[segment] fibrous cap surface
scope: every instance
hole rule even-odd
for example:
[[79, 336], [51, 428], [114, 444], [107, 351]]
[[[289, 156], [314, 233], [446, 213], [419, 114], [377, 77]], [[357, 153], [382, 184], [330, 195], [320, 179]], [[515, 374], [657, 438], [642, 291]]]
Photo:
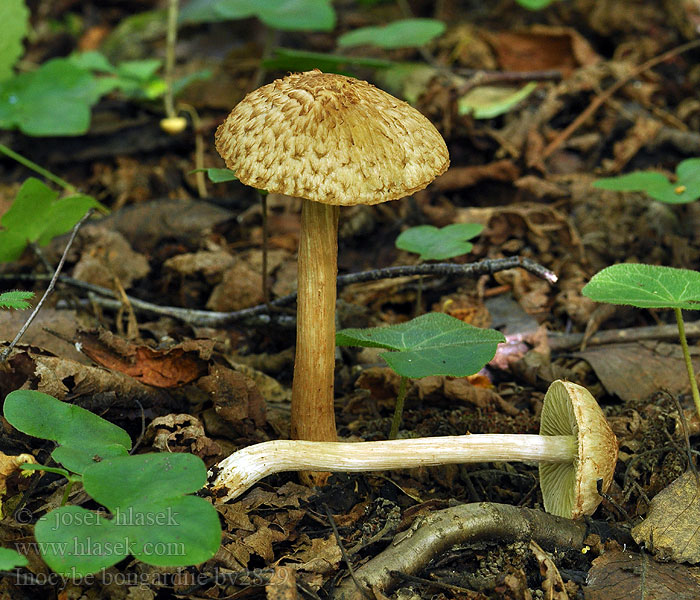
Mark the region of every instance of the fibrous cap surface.
[[552, 514], [574, 519], [593, 513], [602, 499], [597, 491], [597, 481], [602, 478], [602, 491], [606, 492], [612, 481], [618, 454], [617, 440], [596, 400], [585, 387], [569, 382], [558, 380], [551, 384], [545, 396], [541, 418], [540, 435], [576, 435], [578, 442], [578, 455], [571, 464], [540, 463], [539, 472], [545, 510]]
[[374, 204], [403, 197], [424, 188], [437, 176], [445, 172], [449, 165], [449, 156], [444, 140], [428, 119], [413, 107], [366, 82], [340, 75], [315, 70], [291, 75], [254, 90], [237, 105], [216, 131], [216, 149], [241, 182], [256, 188], [335, 205]]

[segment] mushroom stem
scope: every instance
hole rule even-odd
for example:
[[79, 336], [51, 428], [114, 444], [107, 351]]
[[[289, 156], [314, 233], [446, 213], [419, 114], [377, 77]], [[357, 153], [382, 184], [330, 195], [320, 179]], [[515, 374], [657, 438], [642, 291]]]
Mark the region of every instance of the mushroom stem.
[[475, 434], [459, 436], [447, 436], [367, 442], [316, 442], [296, 440], [275, 440], [252, 445], [234, 453], [219, 464], [216, 480], [213, 485], [218, 501], [224, 502], [241, 494], [262, 478], [275, 473], [285, 471], [322, 470], [338, 472], [352, 472], [409, 468], [459, 463], [529, 461], [553, 463], [571, 463], [577, 460], [578, 444], [575, 436], [563, 435], [545, 436], [533, 434]]
[[297, 336], [291, 407], [291, 436], [295, 439], [329, 442], [337, 439], [334, 411], [335, 316], [337, 264], [337, 234], [339, 207], [304, 199], [302, 207], [298, 259]]

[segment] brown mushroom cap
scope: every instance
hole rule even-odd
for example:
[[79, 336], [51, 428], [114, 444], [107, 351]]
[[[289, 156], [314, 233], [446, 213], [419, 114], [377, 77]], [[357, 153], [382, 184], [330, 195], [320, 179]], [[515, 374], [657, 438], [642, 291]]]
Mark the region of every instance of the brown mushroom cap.
[[256, 188], [335, 205], [374, 204], [404, 197], [427, 186], [435, 177], [445, 172], [449, 165], [449, 155], [444, 141], [430, 121], [413, 107], [366, 82], [336, 74], [328, 74], [314, 70], [290, 75], [254, 90], [237, 105], [216, 131], [216, 149], [241, 182]]
[[592, 514], [602, 499], [597, 491], [597, 481], [602, 478], [602, 491], [606, 492], [612, 481], [618, 453], [618, 442], [595, 399], [586, 388], [573, 383], [557, 380], [551, 384], [545, 396], [541, 417], [540, 435], [576, 435], [578, 440], [578, 456], [573, 463], [540, 463], [539, 472], [545, 510], [549, 513], [573, 519]]

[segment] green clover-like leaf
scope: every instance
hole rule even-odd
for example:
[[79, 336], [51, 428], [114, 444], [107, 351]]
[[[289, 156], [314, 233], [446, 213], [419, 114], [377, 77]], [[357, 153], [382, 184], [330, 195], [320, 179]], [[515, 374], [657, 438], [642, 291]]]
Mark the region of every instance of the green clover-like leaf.
[[45, 561], [57, 573], [72, 576], [83, 576], [111, 566], [130, 555], [148, 564], [159, 566], [184, 566], [202, 563], [215, 555], [220, 543], [220, 525], [217, 512], [211, 504], [202, 498], [189, 495], [202, 487], [206, 481], [206, 468], [202, 460], [191, 454], [160, 453], [118, 457], [92, 464], [82, 475], [85, 492], [110, 510], [111, 518], [76, 506], [62, 507], [48, 513], [36, 523], [35, 535]]
[[483, 231], [483, 226], [479, 224], [467, 223], [457, 223], [438, 228], [431, 225], [423, 225], [410, 228], [402, 232], [397, 238], [395, 244], [397, 248], [416, 253], [420, 255], [421, 260], [442, 260], [452, 258], [470, 252], [473, 248], [473, 243], [466, 241], [477, 236]]

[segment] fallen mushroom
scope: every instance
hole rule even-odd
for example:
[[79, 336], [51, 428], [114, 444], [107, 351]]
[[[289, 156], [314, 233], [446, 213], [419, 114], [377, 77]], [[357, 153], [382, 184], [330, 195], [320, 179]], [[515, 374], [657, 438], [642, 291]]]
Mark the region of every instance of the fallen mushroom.
[[282, 471], [318, 470], [354, 472], [442, 465], [456, 463], [538, 461], [540, 482], [545, 510], [549, 513], [573, 519], [592, 514], [601, 501], [597, 481], [602, 480], [601, 489], [606, 492], [611, 483], [617, 459], [618, 446], [616, 438], [595, 399], [586, 388], [573, 383], [557, 380], [551, 384], [545, 396], [541, 418], [540, 434], [481, 434], [351, 443], [278, 440], [252, 445], [236, 452], [218, 464], [214, 470], [213, 495], [221, 502], [237, 497], [263, 477]]
[[241, 182], [256, 188], [303, 198], [298, 261], [297, 339], [292, 395], [291, 430], [293, 439], [332, 441], [337, 440], [333, 407], [338, 207], [359, 204], [375, 204], [404, 197], [425, 187], [448, 168], [449, 156], [444, 140], [427, 118], [409, 105], [365, 82], [339, 75], [314, 70], [290, 75], [251, 92], [233, 110], [216, 132], [216, 149]]

